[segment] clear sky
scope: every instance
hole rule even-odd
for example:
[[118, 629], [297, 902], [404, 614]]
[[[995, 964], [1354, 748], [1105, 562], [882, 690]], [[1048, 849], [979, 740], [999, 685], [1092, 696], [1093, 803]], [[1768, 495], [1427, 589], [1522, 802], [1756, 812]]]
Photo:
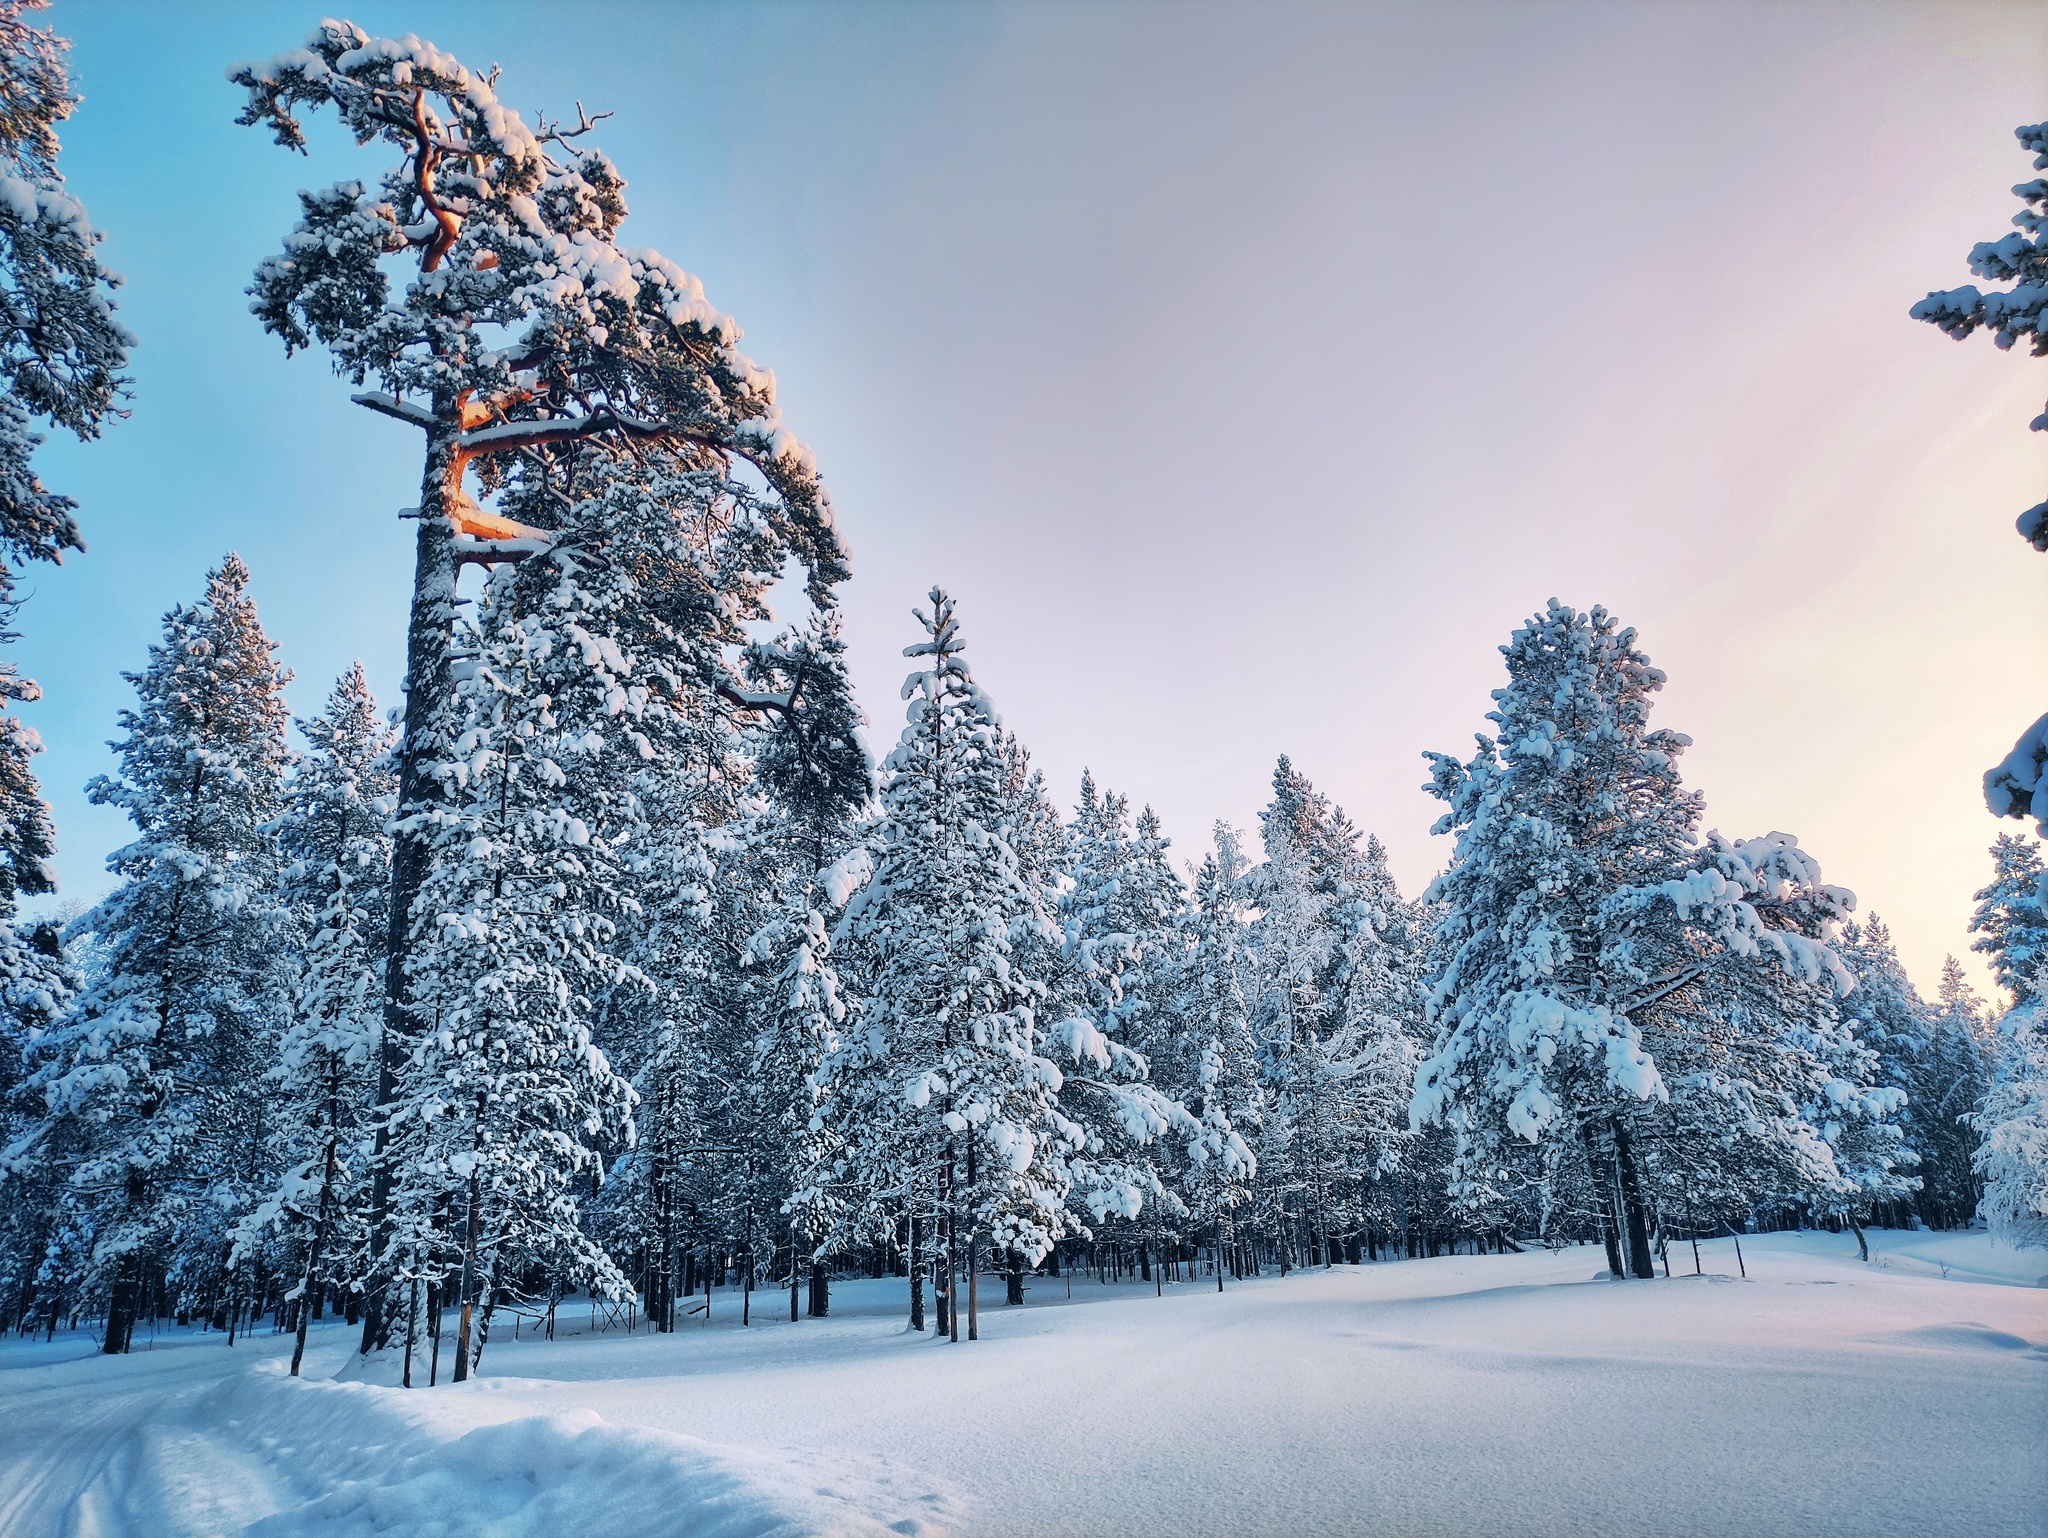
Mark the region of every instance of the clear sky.
[[[1727, 833], [1793, 832], [1892, 926], [1923, 989], [1964, 933], [1993, 834], [1979, 781], [2048, 698], [2048, 562], [2026, 551], [2011, 520], [2048, 490], [2048, 438], [2025, 431], [2048, 391], [2048, 367], [1908, 321], [1921, 294], [1965, 282], [1969, 245], [2004, 233], [2029, 166], [2010, 130], [2048, 115], [2048, 7], [1833, 4], [1494, 6], [379, 4], [343, 12], [375, 32], [423, 34], [475, 66], [502, 63], [501, 96], [524, 111], [614, 110], [599, 138], [631, 182], [629, 236], [695, 271], [779, 378], [790, 425], [816, 449], [856, 557], [846, 608], [873, 744], [894, 741], [910, 606], [936, 580], [957, 594], [976, 673], [1068, 801], [1082, 768], [1160, 810], [1182, 854], [1196, 854], [1215, 818], [1250, 823], [1283, 751], [1389, 845], [1411, 891], [1442, 863], [1420, 751], [1467, 751], [1502, 675], [1498, 644], [1548, 597], [1618, 612], [1670, 677], [1656, 720], [1696, 739], [1683, 767]], [[103, 229], [137, 335], [135, 414], [96, 445], [45, 449], [45, 477], [80, 498], [90, 553], [32, 577], [19, 660], [50, 695], [34, 708], [67, 896], [96, 897], [126, 824], [83, 797], [163, 611], [236, 548], [309, 712], [353, 656], [397, 699], [418, 437], [355, 408], [317, 354], [288, 361], [246, 312], [247, 275], [294, 220], [293, 190], [377, 167], [324, 119], [307, 162], [236, 126], [227, 65], [297, 44], [319, 8], [58, 1], [86, 104], [65, 131], [64, 171]]]

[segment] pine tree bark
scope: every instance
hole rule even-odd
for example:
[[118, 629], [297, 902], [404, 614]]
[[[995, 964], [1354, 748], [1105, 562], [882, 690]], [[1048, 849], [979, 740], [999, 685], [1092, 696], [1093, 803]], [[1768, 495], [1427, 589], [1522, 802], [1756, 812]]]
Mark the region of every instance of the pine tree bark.
[[[428, 432], [416, 537], [415, 579], [408, 624], [405, 714], [398, 754], [398, 805], [401, 815], [413, 808], [429, 785], [428, 760], [436, 723], [450, 686], [450, 655], [458, 570], [452, 513], [460, 497], [464, 462], [454, 444], [461, 431], [459, 407], [452, 397], [436, 397], [432, 407], [437, 426]], [[427, 868], [426, 840], [401, 824], [393, 839], [377, 1103], [380, 1111], [395, 1098], [398, 1072], [408, 1053], [413, 1032], [406, 1000], [405, 958], [409, 947], [411, 910]], [[389, 1342], [384, 1252], [389, 1239], [391, 1174], [386, 1156], [388, 1133], [380, 1113], [373, 1134], [370, 1228], [373, 1284], [365, 1290], [362, 1349], [365, 1354]]]
[[925, 1321], [922, 1237], [922, 1222], [913, 1205], [909, 1221], [909, 1241], [908, 1260], [910, 1299], [910, 1328], [921, 1333], [926, 1327]]
[[479, 1203], [479, 1172], [472, 1167], [469, 1179], [465, 1241], [460, 1286], [460, 1307], [457, 1340], [457, 1357], [453, 1381], [460, 1384], [468, 1378], [473, 1310], [473, 1292], [477, 1271], [476, 1262], [480, 1220]]
[[1611, 1274], [1616, 1278], [1625, 1278], [1626, 1272], [1619, 1241], [1617, 1219], [1614, 1209], [1612, 1181], [1607, 1178], [1606, 1169], [1611, 1166], [1611, 1160], [1605, 1159], [1591, 1124], [1582, 1124], [1580, 1131], [1582, 1143], [1586, 1155], [1589, 1183], [1595, 1198], [1601, 1235]]
[[133, 1252], [123, 1260], [110, 1295], [106, 1331], [103, 1343], [103, 1354], [125, 1354], [129, 1350], [137, 1309], [137, 1294], [139, 1290], [140, 1253]]
[[1627, 1228], [1628, 1258], [1633, 1275], [1640, 1279], [1655, 1279], [1655, 1265], [1649, 1238], [1646, 1208], [1642, 1189], [1640, 1172], [1625, 1119], [1618, 1115], [1610, 1120], [1622, 1199]]
[[[967, 1277], [969, 1341], [978, 1340], [978, 1285], [979, 1235], [977, 1218], [968, 1235], [966, 1255]], [[967, 1151], [967, 1182], [970, 1200], [974, 1200], [978, 1190], [976, 1158], [978, 1139], [970, 1132]]]
[[947, 1321], [949, 1341], [954, 1344], [959, 1342], [960, 1313], [958, 1288], [959, 1276], [959, 1220], [957, 1183], [954, 1179], [955, 1152], [949, 1143], [948, 1158], [949, 1207], [946, 1227]]
[[338, 1102], [330, 1095], [330, 1131], [324, 1162], [323, 1180], [313, 1233], [308, 1244], [306, 1265], [302, 1283], [296, 1338], [289, 1374], [292, 1378], [300, 1376], [311, 1314], [310, 1302], [329, 1223], [330, 1199], [337, 1171], [338, 1153]]
[[[142, 1257], [139, 1248], [124, 1258], [111, 1290], [103, 1349], [104, 1354], [125, 1354], [129, 1351], [140, 1300]], [[125, 1193], [130, 1212], [139, 1208], [147, 1191], [140, 1170], [131, 1170], [126, 1181]]]
[[823, 1264], [813, 1260], [810, 1271], [809, 1315], [814, 1318], [825, 1318], [829, 1316], [829, 1273]]

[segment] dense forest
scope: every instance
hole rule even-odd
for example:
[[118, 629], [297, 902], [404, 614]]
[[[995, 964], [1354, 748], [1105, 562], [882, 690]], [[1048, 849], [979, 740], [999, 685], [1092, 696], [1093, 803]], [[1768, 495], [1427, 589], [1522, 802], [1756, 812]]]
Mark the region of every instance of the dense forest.
[[[966, 617], [941, 587], [906, 619], [902, 723], [865, 723], [850, 686], [837, 599], [851, 567], [818, 466], [698, 281], [656, 252], [620, 244], [624, 180], [577, 120], [524, 122], [482, 76], [428, 45], [327, 21], [301, 48], [236, 70], [244, 123], [294, 150], [327, 112], [365, 160], [361, 176], [311, 193], [250, 287], [254, 320], [290, 351], [324, 353], [361, 406], [419, 430], [421, 484], [404, 709], [386, 712], [357, 666], [296, 722], [245, 563], [227, 554], [138, 662], [111, 772], [90, 789], [134, 824], [98, 903], [49, 918], [51, 830], [20, 721], [0, 734], [0, 1327], [95, 1330], [118, 1353], [145, 1321], [298, 1330], [333, 1310], [426, 1381], [469, 1376], [507, 1313], [546, 1327], [571, 1293], [662, 1332], [718, 1305], [825, 1315], [834, 1275], [900, 1276], [912, 1326], [973, 1339], [986, 1285], [1021, 1305], [1026, 1273], [1187, 1280], [1529, 1245], [1600, 1244], [1615, 1278], [1654, 1278], [1682, 1237], [1790, 1225], [1992, 1225], [2022, 1241], [2048, 1236], [2048, 1040], [2037, 1014], [2047, 916], [2037, 841], [2000, 836], [1974, 928], [2011, 1008], [1978, 999], [1951, 959], [1931, 1000], [1907, 977], [1885, 928], [1785, 833], [1724, 837], [1679, 772], [1689, 739], [1650, 720], [1664, 677], [1618, 617], [1553, 601], [1510, 631], [1485, 731], [1467, 754], [1427, 753], [1445, 865], [1424, 891], [1402, 893], [1380, 842], [1283, 756], [1258, 825], [1175, 850], [1141, 797], [1093, 781], [1050, 787], [969, 664]], [[62, 41], [30, 24], [36, 0], [0, 0], [0, 289], [8, 305], [0, 509], [5, 614], [23, 566], [81, 547], [75, 506], [32, 472], [39, 423], [90, 438], [122, 415], [127, 336], [86, 215], [58, 173], [56, 126], [72, 107]], [[2040, 726], [1987, 781], [1998, 812], [2048, 813]], [[2045, 293], [2038, 222], [1978, 266]], [[2021, 313], [1959, 289], [1925, 311], [1956, 334]], [[37, 686], [7, 670], [0, 694], [33, 701]], [[2020, 133], [2048, 166], [2048, 125]]]

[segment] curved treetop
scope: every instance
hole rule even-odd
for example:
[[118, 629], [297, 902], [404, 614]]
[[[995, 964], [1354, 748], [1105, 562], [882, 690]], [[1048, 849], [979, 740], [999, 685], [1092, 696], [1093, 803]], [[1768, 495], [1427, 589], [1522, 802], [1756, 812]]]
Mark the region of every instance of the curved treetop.
[[400, 153], [370, 187], [356, 180], [301, 194], [302, 221], [254, 275], [252, 310], [291, 350], [321, 342], [344, 377], [384, 387], [358, 401], [428, 429], [459, 429], [453, 448], [464, 459], [606, 439], [652, 440], [756, 466], [788, 510], [793, 546], [809, 568], [814, 596], [845, 576], [847, 555], [811, 453], [783, 427], [772, 374], [739, 352], [740, 327], [708, 304], [699, 281], [653, 250], [618, 245], [626, 181], [603, 153], [577, 142], [595, 125], [580, 109], [574, 127], [542, 119], [532, 128], [495, 96], [496, 69], [482, 76], [418, 37], [374, 38], [353, 23], [328, 20], [298, 49], [229, 71], [248, 94], [239, 123], [268, 126], [281, 146], [304, 150], [303, 109], [331, 106], [360, 145], [386, 144]]

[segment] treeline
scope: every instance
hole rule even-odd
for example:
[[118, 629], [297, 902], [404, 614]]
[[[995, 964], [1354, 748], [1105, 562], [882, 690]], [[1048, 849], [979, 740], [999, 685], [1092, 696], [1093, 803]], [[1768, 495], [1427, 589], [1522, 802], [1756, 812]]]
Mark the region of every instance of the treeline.
[[[254, 277], [255, 316], [291, 350], [322, 346], [367, 408], [423, 435], [404, 714], [387, 718], [354, 668], [292, 739], [282, 670], [235, 556], [166, 617], [119, 722], [118, 769], [89, 789], [135, 825], [106, 898], [66, 923], [14, 923], [16, 893], [47, 891], [48, 818], [27, 768], [33, 737], [10, 727], [0, 1090], [0, 1322], [24, 1330], [91, 1324], [120, 1352], [144, 1319], [295, 1325], [334, 1307], [432, 1381], [473, 1371], [502, 1308], [545, 1317], [573, 1290], [673, 1329], [724, 1278], [822, 1315], [835, 1273], [894, 1272], [914, 1325], [974, 1336], [985, 1275], [1019, 1303], [1028, 1270], [1208, 1276], [1538, 1242], [1601, 1241], [1615, 1276], [1649, 1276], [1666, 1236], [1768, 1221], [1963, 1223], [2039, 1176], [2023, 1132], [2037, 1081], [2010, 1071], [1987, 1096], [1987, 1016], [1952, 966], [1933, 1004], [1914, 992], [1885, 935], [1791, 838], [1702, 835], [1703, 808], [1677, 771], [1686, 740], [1648, 722], [1661, 677], [1611, 615], [1551, 605], [1512, 635], [1488, 733], [1469, 758], [1429, 755], [1449, 864], [1424, 894], [1402, 894], [1382, 848], [1283, 757], [1255, 835], [1220, 827], [1195, 861], [1177, 859], [1151, 813], [1088, 779], [1064, 812], [972, 674], [954, 602], [937, 589], [917, 615], [901, 736], [872, 764], [848, 680], [836, 596], [849, 560], [813, 460], [781, 423], [772, 377], [738, 351], [739, 329], [659, 253], [619, 245], [624, 181], [577, 124], [524, 123], [480, 76], [428, 45], [325, 22], [301, 49], [237, 68], [245, 122], [299, 148], [312, 109], [391, 157], [376, 175], [301, 195], [301, 221]], [[2011, 840], [1978, 919], [2004, 984], [2030, 999], [2041, 930], [2038, 856]], [[770, 593], [800, 576], [804, 619], [771, 635]]]
[[[1917, 996], [1879, 923], [1836, 925], [1851, 904], [1787, 838], [1697, 840], [1698, 800], [1676, 778], [1681, 739], [1646, 726], [1657, 675], [1607, 616], [1552, 607], [1515, 634], [1491, 737], [1468, 764], [1436, 759], [1457, 857], [1422, 898], [1400, 893], [1382, 848], [1283, 758], [1254, 841], [1225, 828], [1183, 876], [1153, 815], [1085, 778], [1066, 816], [969, 671], [958, 613], [943, 592], [923, 611], [901, 740], [870, 778], [830, 616], [747, 651], [749, 691], [679, 686], [662, 712], [617, 701], [659, 653], [643, 605], [661, 589], [631, 547], [703, 533], [675, 500], [589, 502], [540, 559], [499, 566], [477, 597], [425, 824], [431, 858], [400, 962], [409, 1010], [394, 1052], [383, 1021], [394, 815], [393, 735], [356, 667], [289, 748], [281, 671], [234, 557], [167, 619], [122, 720], [121, 770], [91, 791], [133, 818], [139, 838], [111, 859], [121, 884], [63, 937], [34, 929], [38, 1011], [20, 1014], [0, 1307], [24, 1331], [95, 1318], [117, 1351], [145, 1310], [229, 1329], [267, 1310], [303, 1327], [317, 1305], [364, 1320], [364, 1346], [454, 1347], [456, 1376], [475, 1366], [498, 1306], [547, 1315], [573, 1289], [633, 1304], [658, 1331], [673, 1328], [714, 1280], [788, 1289], [789, 1312], [825, 1313], [834, 1271], [906, 1276], [912, 1322], [973, 1334], [983, 1274], [1019, 1302], [1027, 1269], [1226, 1274], [1541, 1242], [1605, 1241], [1616, 1274], [1648, 1275], [1665, 1236], [1776, 1221], [1967, 1223], [1978, 1205], [1970, 1125], [1988, 1082], [1986, 1017], [1953, 964], [1937, 1004]], [[2029, 915], [1987, 891], [1986, 928], [2012, 950]]]

